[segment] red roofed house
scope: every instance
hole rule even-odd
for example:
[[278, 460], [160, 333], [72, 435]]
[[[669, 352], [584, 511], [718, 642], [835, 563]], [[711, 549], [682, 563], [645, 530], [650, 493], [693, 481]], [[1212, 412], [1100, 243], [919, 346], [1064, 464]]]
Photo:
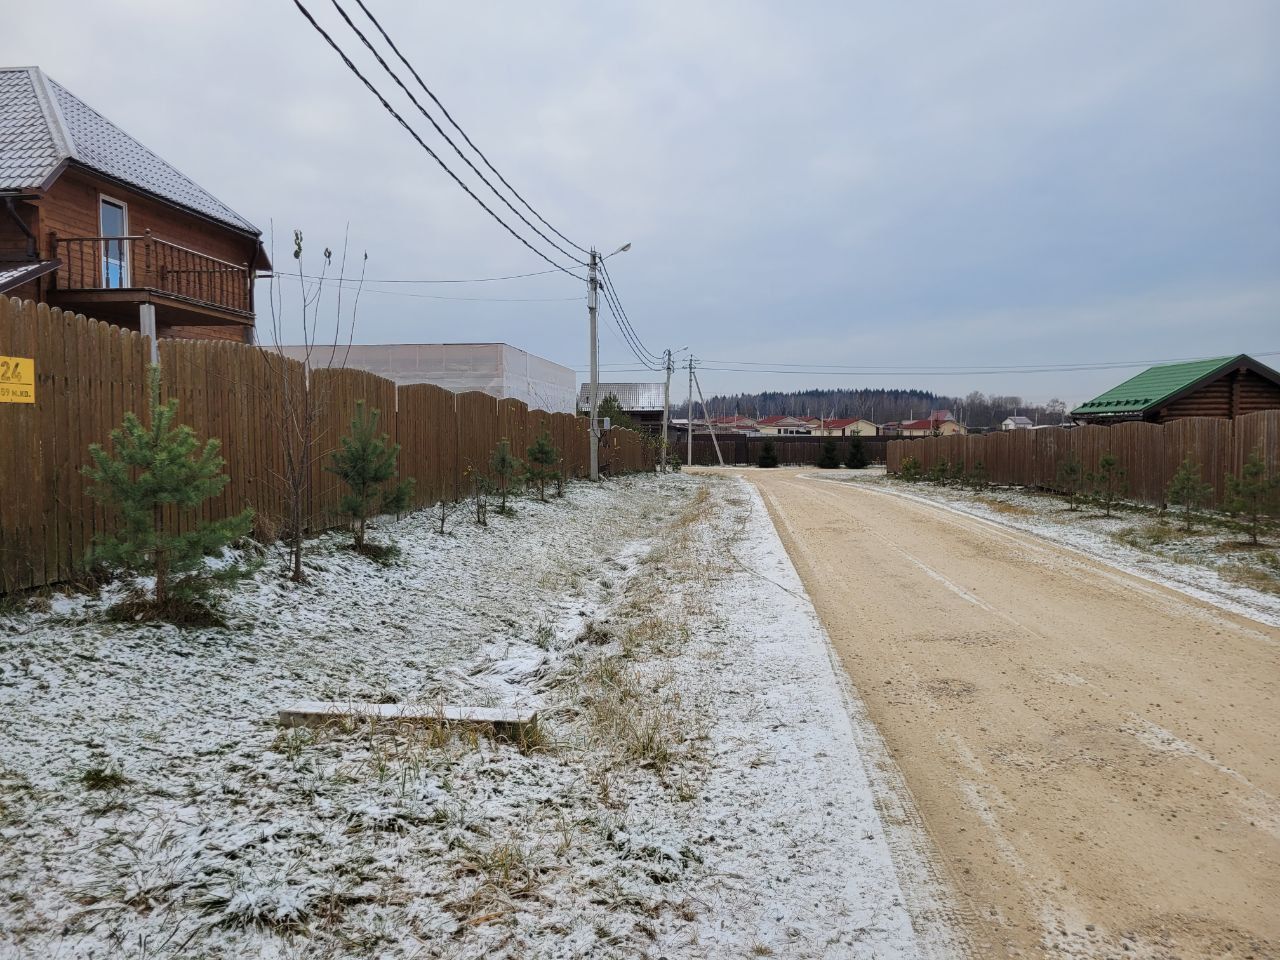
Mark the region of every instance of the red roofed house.
[[875, 423], [864, 418], [809, 418], [813, 435], [824, 436], [850, 437], [854, 436], [875, 437], [878, 433], [878, 428]]
[[906, 437], [940, 435], [946, 436], [967, 433], [967, 428], [955, 420], [950, 410], [934, 410], [927, 418], [915, 420], [882, 424], [881, 435], [901, 436]]
[[812, 433], [811, 425], [807, 420], [791, 416], [776, 415], [763, 418], [758, 421], [758, 428], [761, 433], [776, 435], [808, 435]]

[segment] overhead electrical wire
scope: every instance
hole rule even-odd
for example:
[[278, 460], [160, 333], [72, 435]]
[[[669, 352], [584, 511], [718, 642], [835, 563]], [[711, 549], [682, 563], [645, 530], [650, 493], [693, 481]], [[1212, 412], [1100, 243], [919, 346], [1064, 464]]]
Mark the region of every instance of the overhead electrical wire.
[[[540, 230], [519, 211], [510, 202], [475, 165], [464, 153], [404, 83], [347, 13], [338, 0], [331, 0], [331, 4], [383, 69], [442, 138], [447, 142], [457, 155], [505, 206], [544, 241], [560, 253], [582, 266], [587, 266], [586, 262], [562, 247]], [[380, 26], [379, 30], [395, 50], [395, 48]], [[368, 11], [361, 5], [367, 15]]]
[[[755, 367], [772, 368], [760, 372], [809, 372], [858, 373], [871, 372], [898, 373], [1001, 373], [1105, 370], [1213, 359], [1202, 357], [1184, 357], [1155, 360], [1105, 361], [1054, 364], [1050, 363], [1004, 365], [998, 364], [963, 366], [884, 365], [794, 364], [776, 361], [750, 361], [709, 359], [704, 362], [724, 365], [722, 369], [734, 369], [738, 367]], [[1254, 352], [1250, 356], [1280, 356], [1280, 351]]]
[[[557, 269], [550, 269], [525, 273], [501, 276], [474, 278], [446, 279], [367, 279], [362, 282], [372, 284], [455, 284], [506, 281], [555, 274], [563, 272]], [[284, 278], [298, 277], [298, 273], [288, 272], [275, 272], [274, 276]], [[316, 275], [303, 274], [304, 279], [317, 280], [327, 280], [335, 278]], [[577, 274], [571, 274], [576, 278], [582, 280], [587, 279]]]
[[357, 4], [381, 35], [391, 49], [409, 71], [422, 89], [436, 105], [448, 121], [484, 163], [503, 184], [536, 218], [561, 239], [585, 255], [591, 252], [571, 240], [558, 230], [543, 217], [528, 202], [500, 173], [470, 138], [436, 96], [427, 86], [411, 63], [407, 60], [376, 18], [368, 9], [362, 0], [356, 0]]
[[492, 218], [523, 245], [554, 268], [571, 276], [578, 276], [539, 249], [513, 228], [485, 203], [441, 158], [365, 76], [333, 38], [317, 21], [301, 0], [292, 0], [304, 17], [341, 59], [346, 66], [374, 96], [388, 113], [408, 132], [419, 145], [455, 182], [469, 196]]
[[621, 319], [630, 331], [634, 340], [643, 352], [655, 361], [659, 362], [663, 361], [664, 357], [649, 350], [643, 343], [636, 332], [626, 312], [621, 303], [620, 297], [610, 275], [604, 258], [599, 261], [604, 282], [603, 286], [612, 296], [614, 303], [621, 315]]

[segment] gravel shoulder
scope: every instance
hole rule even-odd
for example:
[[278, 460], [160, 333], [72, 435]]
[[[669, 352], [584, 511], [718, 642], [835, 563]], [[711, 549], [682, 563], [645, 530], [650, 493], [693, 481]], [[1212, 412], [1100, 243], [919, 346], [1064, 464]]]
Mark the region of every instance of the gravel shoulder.
[[1279, 629], [1126, 573], [1045, 540], [879, 488], [796, 470], [741, 471], [760, 491], [842, 661], [904, 777], [961, 901], [979, 956], [1132, 957], [1274, 956], [1280, 949], [1280, 767], [1276, 752]]

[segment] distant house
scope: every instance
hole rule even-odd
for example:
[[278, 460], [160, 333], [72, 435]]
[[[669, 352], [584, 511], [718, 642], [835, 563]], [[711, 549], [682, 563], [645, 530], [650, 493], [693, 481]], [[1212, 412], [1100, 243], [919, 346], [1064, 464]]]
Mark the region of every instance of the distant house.
[[813, 435], [823, 436], [844, 437], [860, 436], [865, 437], [876, 437], [879, 429], [875, 423], [864, 418], [808, 418]]
[[918, 420], [898, 421], [882, 424], [879, 433], [883, 436], [896, 436], [907, 437], [941, 435], [945, 436], [968, 433], [967, 428], [956, 420], [950, 410], [933, 410], [928, 417]]
[[1031, 429], [1035, 426], [1030, 418], [1024, 416], [1016, 415], [1008, 417], [1002, 421], [1000, 429], [1004, 431]]
[[808, 420], [792, 416], [774, 415], [762, 418], [758, 422], [758, 429], [761, 433], [771, 435], [810, 435], [812, 431], [811, 425]]
[[1187, 417], [1216, 417], [1233, 418], [1247, 413], [1280, 408], [1280, 373], [1243, 354], [1212, 359], [1154, 366], [1071, 411], [1071, 416], [1080, 422], [1100, 424], [1137, 420], [1160, 423]]
[[[35, 67], [0, 68], [0, 294], [46, 303], [137, 330], [154, 323], [157, 335], [254, 341], [254, 278], [259, 270], [270, 270], [259, 229]], [[163, 97], [163, 79], [151, 87]], [[206, 121], [189, 113], [192, 125]]]
[[[664, 404], [664, 383], [615, 383], [598, 383], [597, 403], [612, 395], [617, 398], [622, 411], [628, 415], [637, 427], [661, 433]], [[578, 409], [580, 413], [588, 414], [590, 405], [590, 383], [583, 383], [578, 394]]]
[[710, 422], [716, 433], [758, 433], [758, 423], [754, 418], [738, 415], [713, 417]]

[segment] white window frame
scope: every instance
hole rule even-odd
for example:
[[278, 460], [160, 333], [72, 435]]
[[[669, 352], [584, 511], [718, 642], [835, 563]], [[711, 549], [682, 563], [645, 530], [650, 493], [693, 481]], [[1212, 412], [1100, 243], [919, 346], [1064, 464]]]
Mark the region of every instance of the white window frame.
[[[104, 193], [99, 193], [99, 236], [104, 238], [103, 213], [103, 204], [108, 203], [120, 208], [123, 218], [124, 237], [129, 237], [129, 210], [128, 203]], [[131, 287], [131, 278], [130, 247], [126, 241], [121, 243], [121, 289]], [[102, 257], [103, 287], [107, 290], [106, 247], [104, 242]]]

